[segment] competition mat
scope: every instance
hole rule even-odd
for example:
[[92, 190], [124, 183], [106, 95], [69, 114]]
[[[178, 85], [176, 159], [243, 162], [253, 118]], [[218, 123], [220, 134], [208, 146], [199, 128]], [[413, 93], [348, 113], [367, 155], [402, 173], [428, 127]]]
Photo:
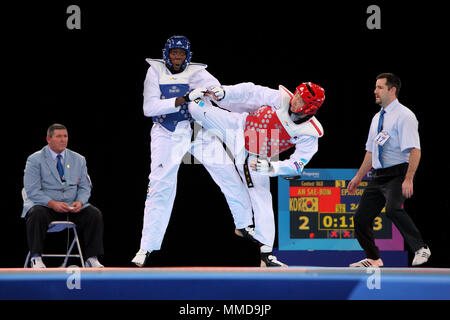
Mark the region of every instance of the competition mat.
[[450, 270], [434, 268], [367, 268], [313, 267], [291, 266], [287, 268], [227, 267], [178, 267], [156, 268], [113, 268], [85, 269], [76, 267], [66, 268], [51, 268], [40, 270], [12, 268], [8, 269], [0, 269], [0, 300], [7, 300], [446, 300], [450, 299]]

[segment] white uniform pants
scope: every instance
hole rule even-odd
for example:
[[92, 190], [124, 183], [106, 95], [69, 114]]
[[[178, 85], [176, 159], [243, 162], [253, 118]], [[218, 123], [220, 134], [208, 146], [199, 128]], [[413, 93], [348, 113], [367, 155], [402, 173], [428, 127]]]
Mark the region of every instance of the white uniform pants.
[[[246, 181], [243, 169], [245, 159], [248, 154], [244, 146], [245, 142], [244, 137], [244, 124], [248, 113], [233, 113], [213, 106], [207, 101], [203, 101], [203, 106], [201, 107], [195, 102], [189, 104], [189, 110], [193, 118], [206, 129], [220, 138], [227, 146], [235, 158], [236, 165], [243, 180]], [[255, 229], [255, 238], [263, 244], [273, 247], [275, 235], [275, 225], [271, 191], [270, 190], [270, 177], [251, 170], [249, 170], [253, 184], [253, 188], [249, 188], [246, 182], [242, 182], [242, 186], [247, 191], [250, 197], [254, 215]]]
[[221, 190], [226, 199], [233, 217], [236, 228], [240, 229], [252, 224], [251, 204], [249, 197], [246, 193], [241, 192], [242, 183], [233, 163], [224, 150], [221, 142], [216, 137], [209, 134], [203, 129], [199, 132], [194, 142], [191, 142], [192, 129], [187, 121], [179, 122], [174, 132], [170, 132], [158, 124], [154, 124], [151, 131], [151, 171], [149, 177], [149, 187], [145, 203], [143, 227], [140, 247], [148, 251], [159, 250], [161, 246], [170, 218], [176, 193], [177, 179], [178, 170], [184, 155], [189, 152], [202, 163]]

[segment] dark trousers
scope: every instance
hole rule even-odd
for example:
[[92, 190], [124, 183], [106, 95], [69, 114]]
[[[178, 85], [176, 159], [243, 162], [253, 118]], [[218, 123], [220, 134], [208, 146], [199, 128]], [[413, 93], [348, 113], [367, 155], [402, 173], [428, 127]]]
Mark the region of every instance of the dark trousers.
[[56, 212], [49, 208], [44, 206], [36, 205], [29, 210], [26, 217], [27, 242], [32, 255], [35, 254], [42, 254], [44, 251], [44, 241], [47, 233], [48, 225], [53, 221], [63, 221], [68, 220], [77, 224], [77, 232], [82, 240], [83, 248], [83, 256], [87, 258], [95, 256], [103, 255], [104, 251], [103, 246], [103, 222], [102, 215], [99, 209], [91, 205], [86, 207], [77, 213], [62, 213]]
[[361, 198], [359, 206], [355, 216], [355, 234], [359, 243], [365, 252], [367, 258], [376, 260], [380, 257], [378, 248], [375, 244], [373, 229], [373, 221], [380, 213], [384, 206], [386, 206], [386, 215], [396, 226], [402, 235], [407, 246], [413, 252], [425, 246], [420, 233], [412, 220], [402, 206], [406, 198], [402, 195], [402, 185], [407, 169], [408, 163], [402, 164], [374, 171], [372, 178], [364, 192]]

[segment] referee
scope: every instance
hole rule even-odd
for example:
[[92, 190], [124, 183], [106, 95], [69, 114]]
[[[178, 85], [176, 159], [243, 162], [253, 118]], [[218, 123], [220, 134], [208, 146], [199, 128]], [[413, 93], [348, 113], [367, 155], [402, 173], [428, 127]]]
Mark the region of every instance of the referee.
[[403, 202], [413, 195], [413, 179], [421, 157], [418, 122], [413, 112], [397, 100], [401, 85], [399, 77], [391, 73], [381, 73], [376, 79], [375, 95], [376, 103], [381, 106], [381, 110], [374, 116], [372, 120], [366, 145], [366, 153], [363, 161], [357, 173], [348, 186], [348, 192], [353, 193], [369, 170], [373, 167], [372, 179], [362, 196], [355, 217], [355, 233], [359, 243], [365, 252], [366, 258], [349, 266], [352, 267], [382, 267], [383, 263], [380, 257], [378, 248], [375, 244], [373, 230], [373, 221], [385, 206], [386, 214], [400, 231], [408, 247], [415, 255], [412, 263], [413, 267], [427, 262], [431, 252], [424, 242], [419, 231], [412, 220], [403, 208]]

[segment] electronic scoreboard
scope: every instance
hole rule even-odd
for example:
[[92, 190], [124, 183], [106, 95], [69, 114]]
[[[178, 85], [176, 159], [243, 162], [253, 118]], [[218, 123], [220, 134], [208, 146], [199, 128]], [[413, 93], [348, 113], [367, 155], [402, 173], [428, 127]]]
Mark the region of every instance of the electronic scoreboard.
[[[362, 250], [355, 236], [354, 227], [354, 216], [359, 205], [360, 198], [368, 184], [370, 176], [366, 176], [354, 194], [349, 194], [347, 186], [356, 173], [357, 169], [305, 169], [300, 180], [288, 180], [278, 177], [278, 228], [279, 250]], [[382, 250], [403, 250], [403, 239], [399, 232], [385, 214], [384, 208], [380, 215], [374, 220], [373, 228], [377, 246]]]

